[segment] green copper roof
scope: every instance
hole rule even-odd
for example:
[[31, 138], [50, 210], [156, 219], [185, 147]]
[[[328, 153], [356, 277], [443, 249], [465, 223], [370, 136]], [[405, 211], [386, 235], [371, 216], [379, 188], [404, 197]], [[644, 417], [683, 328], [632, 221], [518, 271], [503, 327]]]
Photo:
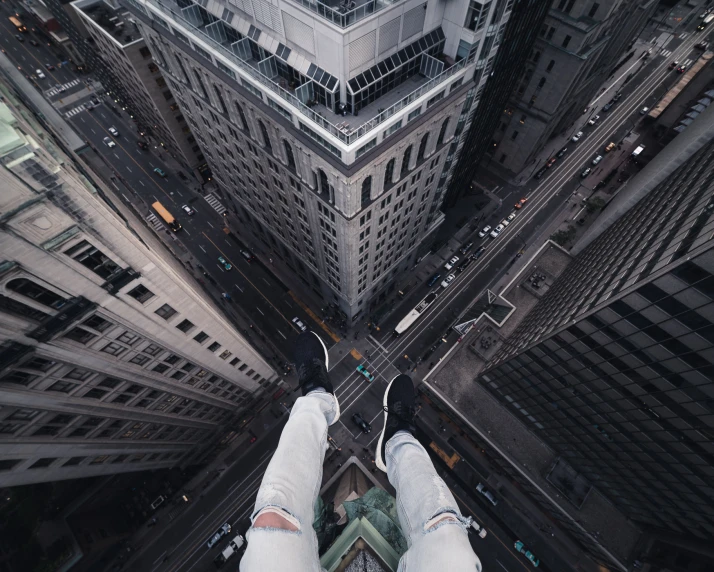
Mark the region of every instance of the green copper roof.
[[362, 538], [388, 569], [393, 572], [397, 570], [400, 556], [372, 524], [364, 516], [351, 521], [320, 560], [321, 566], [328, 572], [334, 572], [338, 567], [358, 539]]

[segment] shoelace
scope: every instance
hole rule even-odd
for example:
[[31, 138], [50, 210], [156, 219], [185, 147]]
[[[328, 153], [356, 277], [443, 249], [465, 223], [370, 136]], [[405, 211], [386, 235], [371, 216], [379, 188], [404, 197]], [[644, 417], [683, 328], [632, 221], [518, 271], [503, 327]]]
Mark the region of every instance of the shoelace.
[[299, 385], [303, 386], [314, 380], [315, 378], [319, 378], [323, 376], [323, 364], [318, 359], [314, 359], [303, 363], [297, 367], [298, 378], [304, 381]]
[[413, 421], [416, 414], [416, 407], [412, 406], [406, 408], [402, 407], [402, 401], [395, 403], [393, 409], [390, 410], [387, 406], [383, 406], [383, 411], [388, 414], [392, 415], [399, 420], [409, 424], [413, 424]]

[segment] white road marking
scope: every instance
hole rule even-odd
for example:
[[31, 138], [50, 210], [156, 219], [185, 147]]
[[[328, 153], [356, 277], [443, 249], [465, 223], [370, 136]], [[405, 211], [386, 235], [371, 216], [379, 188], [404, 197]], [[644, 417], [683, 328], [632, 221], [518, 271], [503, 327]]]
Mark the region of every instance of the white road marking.
[[206, 250], [202, 247], [204, 246], [199, 245], [199, 249], [200, 247], [202, 251], [207, 254]]
[[186, 234], [187, 233], [190, 237], [190, 232], [187, 230], [185, 226], [183, 227], [182, 227]]
[[508, 572], [508, 570], [500, 561], [496, 560], [499, 565], [505, 570]]
[[130, 200], [123, 192], [122, 195], [127, 202], [130, 202]]
[[96, 131], [92, 128], [90, 128], [90, 131], [96, 135]]
[[269, 286], [271, 285], [270, 282], [268, 282], [263, 276], [262, 280]]
[[256, 308], [260, 314], [264, 316], [265, 315], [257, 306]]
[[178, 190], [175, 191], [181, 196], [183, 196], [182, 193]]
[[199, 522], [203, 521], [206, 517], [206, 516], [207, 515], [203, 514], [194, 522], [193, 526], [195, 527]]
[[224, 239], [226, 243], [230, 246], [232, 246], [230, 242], [226, 239]]
[[142, 184], [140, 185], [145, 186], [143, 182], [144, 181], [139, 180], [139, 184]]
[[121, 159], [120, 158], [116, 152], [113, 152], [113, 153], [117, 159]]
[[83, 117], [78, 118], [84, 123], [86, 123], [84, 119], [83, 118]]
[[155, 563], [159, 561], [166, 553], [166, 551], [165, 551], [153, 562]]
[[244, 292], [244, 290], [236, 284], [234, 284], [237, 289], [241, 292]]
[[212, 228], [216, 228], [208, 221], [206, 221], [208, 225]]
[[132, 171], [129, 166], [126, 166], [126, 168], [129, 172], [133, 172]]
[[277, 330], [278, 332], [283, 338], [287, 340], [286, 336], [279, 330]]

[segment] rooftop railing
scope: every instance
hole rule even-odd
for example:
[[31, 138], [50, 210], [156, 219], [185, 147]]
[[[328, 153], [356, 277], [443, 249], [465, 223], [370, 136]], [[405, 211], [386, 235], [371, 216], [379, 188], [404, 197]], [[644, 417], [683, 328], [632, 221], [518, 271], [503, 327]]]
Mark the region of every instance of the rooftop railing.
[[333, 7], [323, 3], [318, 0], [291, 0], [317, 14], [341, 28], [346, 28], [358, 22], [367, 17], [395, 4], [401, 0], [354, 0], [341, 0], [339, 7]]

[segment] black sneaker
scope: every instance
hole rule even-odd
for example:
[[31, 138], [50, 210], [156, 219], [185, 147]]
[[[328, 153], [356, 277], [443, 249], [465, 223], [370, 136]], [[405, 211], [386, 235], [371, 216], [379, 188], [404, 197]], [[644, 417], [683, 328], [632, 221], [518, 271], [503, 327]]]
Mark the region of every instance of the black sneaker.
[[386, 463], [385, 445], [398, 431], [405, 430], [412, 434], [417, 430], [414, 424], [414, 418], [416, 411], [414, 387], [410, 376], [401, 373], [393, 379], [386, 389], [383, 402], [384, 408], [384, 427], [378, 442], [375, 462], [376, 466], [383, 471], [387, 472]]
[[327, 368], [329, 361], [327, 349], [319, 336], [313, 332], [306, 332], [299, 335], [294, 348], [294, 356], [296, 369], [303, 396], [320, 387], [335, 397], [336, 407], [336, 415], [332, 423], [336, 422], [340, 417], [339, 404], [334, 393], [334, 388], [329, 379]]

